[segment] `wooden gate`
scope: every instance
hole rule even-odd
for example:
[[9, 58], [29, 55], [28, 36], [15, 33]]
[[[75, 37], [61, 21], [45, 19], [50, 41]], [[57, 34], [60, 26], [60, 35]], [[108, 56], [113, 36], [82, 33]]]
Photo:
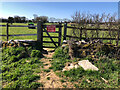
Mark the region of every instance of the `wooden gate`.
[[[40, 47], [42, 50], [43, 48], [57, 48], [58, 46], [60, 46], [61, 43], [61, 34], [62, 34], [62, 24], [60, 23], [58, 25], [55, 25], [56, 28], [56, 31], [55, 32], [49, 32], [47, 31], [47, 25], [44, 25], [40, 20], [37, 25], [37, 40], [39, 43], [40, 44]], [[45, 46], [44, 43], [47, 43], [49, 45], [50, 43], [53, 43], [54, 44], [54, 46]], [[50, 33], [58, 33], [58, 36], [54, 36], [52, 35], [51, 37]], [[50, 41], [45, 41], [44, 38], [50, 38]], [[57, 38], [58, 39], [58, 41], [54, 41], [54, 39], [53, 38]], [[46, 33], [46, 35], [44, 33]], [[46, 35], [47, 35], [47, 36]]]

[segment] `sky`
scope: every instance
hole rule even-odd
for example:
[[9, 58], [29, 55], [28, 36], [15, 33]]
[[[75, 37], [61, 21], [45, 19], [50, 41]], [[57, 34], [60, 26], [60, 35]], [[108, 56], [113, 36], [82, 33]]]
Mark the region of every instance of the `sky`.
[[7, 18], [10, 16], [12, 16], [12, 17], [16, 15], [20, 16], [24, 16], [30, 19], [33, 19], [34, 18], [33, 14], [37, 14], [39, 16], [45, 16], [59, 18], [63, 19], [64, 18], [72, 19], [71, 16], [77, 11], [83, 12], [87, 13], [88, 12], [92, 14], [99, 14], [97, 13], [101, 14], [105, 12], [106, 14], [110, 13], [111, 15], [115, 13], [118, 13], [118, 2], [2, 2], [0, 3], [2, 6], [1, 11], [2, 9], [2, 14], [0, 14], [0, 17]]

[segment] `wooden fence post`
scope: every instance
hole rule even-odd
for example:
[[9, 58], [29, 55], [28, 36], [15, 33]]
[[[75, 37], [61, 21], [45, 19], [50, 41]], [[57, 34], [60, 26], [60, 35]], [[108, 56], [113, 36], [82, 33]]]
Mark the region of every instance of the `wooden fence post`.
[[59, 35], [58, 46], [62, 45], [61, 44], [61, 34], [62, 32], [61, 27], [61, 23], [59, 23]]
[[40, 44], [40, 50], [44, 49], [43, 48], [43, 29], [42, 25], [43, 25], [42, 21], [38, 21], [37, 26], [37, 42], [39, 46]]
[[63, 40], [66, 40], [67, 28], [67, 23], [64, 23], [64, 36]]
[[7, 36], [6, 34], [7, 38], [7, 41], [9, 41], [9, 26], [7, 22], [6, 26], [6, 30]]

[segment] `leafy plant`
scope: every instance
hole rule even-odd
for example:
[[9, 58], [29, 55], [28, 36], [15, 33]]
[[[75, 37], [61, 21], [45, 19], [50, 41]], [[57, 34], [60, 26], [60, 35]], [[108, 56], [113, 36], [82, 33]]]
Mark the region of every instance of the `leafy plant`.
[[48, 73], [49, 72], [51, 71], [48, 69], [44, 69], [43, 71]]
[[50, 77], [47, 77], [47, 80], [50, 80]]
[[54, 54], [53, 57], [54, 58], [65, 58], [65, 59], [69, 58], [69, 57], [66, 51], [65, 51], [60, 47], [56, 49]]
[[[15, 47], [17, 48], [11, 47], [13, 48], [6, 48], [2, 49], [4, 59], [3, 57], [2, 61], [3, 65], [2, 66], [2, 77], [3, 75], [2, 79], [6, 82], [8, 83], [5, 87], [5, 88], [9, 88], [11, 89], [16, 88], [14, 89], [21, 88], [38, 88], [39, 86], [42, 87], [42, 84], [41, 83], [33, 82], [36, 80], [41, 78], [39, 77], [41, 76], [32, 74], [36, 71], [33, 71], [37, 69], [35, 68], [38, 68], [44, 64], [39, 60], [41, 59], [34, 57], [30, 58], [27, 56], [28, 54], [26, 49], [22, 47]], [[27, 62], [28, 61], [30, 62]]]
[[63, 83], [66, 81], [62, 79], [63, 80], [59, 80]]
[[38, 50], [32, 50], [31, 53], [31, 57], [39, 57], [39, 58], [43, 57], [42, 53]]
[[39, 87], [43, 87], [43, 84], [41, 83], [36, 82], [32, 82], [29, 86], [29, 88], [33, 89], [37, 89]]

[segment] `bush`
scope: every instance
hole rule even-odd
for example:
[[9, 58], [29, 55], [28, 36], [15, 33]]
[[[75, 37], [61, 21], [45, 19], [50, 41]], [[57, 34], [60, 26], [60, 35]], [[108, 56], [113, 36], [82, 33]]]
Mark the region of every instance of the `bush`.
[[9, 71], [11, 69], [6, 65], [2, 65], [2, 69], [1, 67], [2, 73], [6, 71]]
[[65, 67], [65, 63], [70, 61], [72, 61], [67, 59], [69, 58], [68, 51], [68, 47], [67, 47], [63, 49], [60, 47], [56, 49], [54, 54], [53, 55], [53, 59], [51, 65], [52, 63], [52, 67], [54, 71], [61, 70]]
[[16, 56], [20, 59], [28, 57], [28, 53], [26, 51], [22, 51], [21, 53]]
[[52, 66], [54, 71], [61, 70], [66, 66], [64, 65], [66, 62], [66, 60], [62, 59], [54, 59], [52, 62]]
[[42, 53], [38, 50], [32, 50], [31, 55], [31, 57], [39, 57], [39, 58], [43, 57]]
[[[6, 60], [10, 60], [8, 61], [9, 62], [9, 61], [13, 61], [13, 62], [16, 61], [16, 58], [18, 59], [25, 58], [25, 57], [28, 57], [28, 53], [26, 52], [24, 47], [17, 47], [16, 49], [15, 47], [11, 47], [11, 48], [4, 48], [4, 49], [2, 49], [2, 51], [3, 53], [2, 53], [3, 58], [2, 59], [5, 64]], [[16, 57], [17, 56], [17, 57]]]
[[56, 49], [54, 54], [53, 57], [54, 58], [59, 58], [64, 57], [63, 53], [64, 53], [61, 47], [60, 47]]
[[13, 62], [15, 62], [19, 60], [17, 57], [18, 56], [12, 55], [9, 60], [8, 63], [9, 64]]
[[65, 50], [65, 51], [60, 47], [56, 49], [54, 54], [53, 57], [54, 58], [61, 58], [68, 59], [69, 57], [69, 56], [66, 49]]
[[20, 47], [14, 48], [16, 47], [11, 47], [9, 53], [10, 51], [11, 55], [17, 55], [24, 51], [25, 52], [26, 51], [24, 47]]
[[29, 63], [30, 64], [41, 63], [42, 65], [42, 62], [37, 58], [29, 58], [31, 59]]

